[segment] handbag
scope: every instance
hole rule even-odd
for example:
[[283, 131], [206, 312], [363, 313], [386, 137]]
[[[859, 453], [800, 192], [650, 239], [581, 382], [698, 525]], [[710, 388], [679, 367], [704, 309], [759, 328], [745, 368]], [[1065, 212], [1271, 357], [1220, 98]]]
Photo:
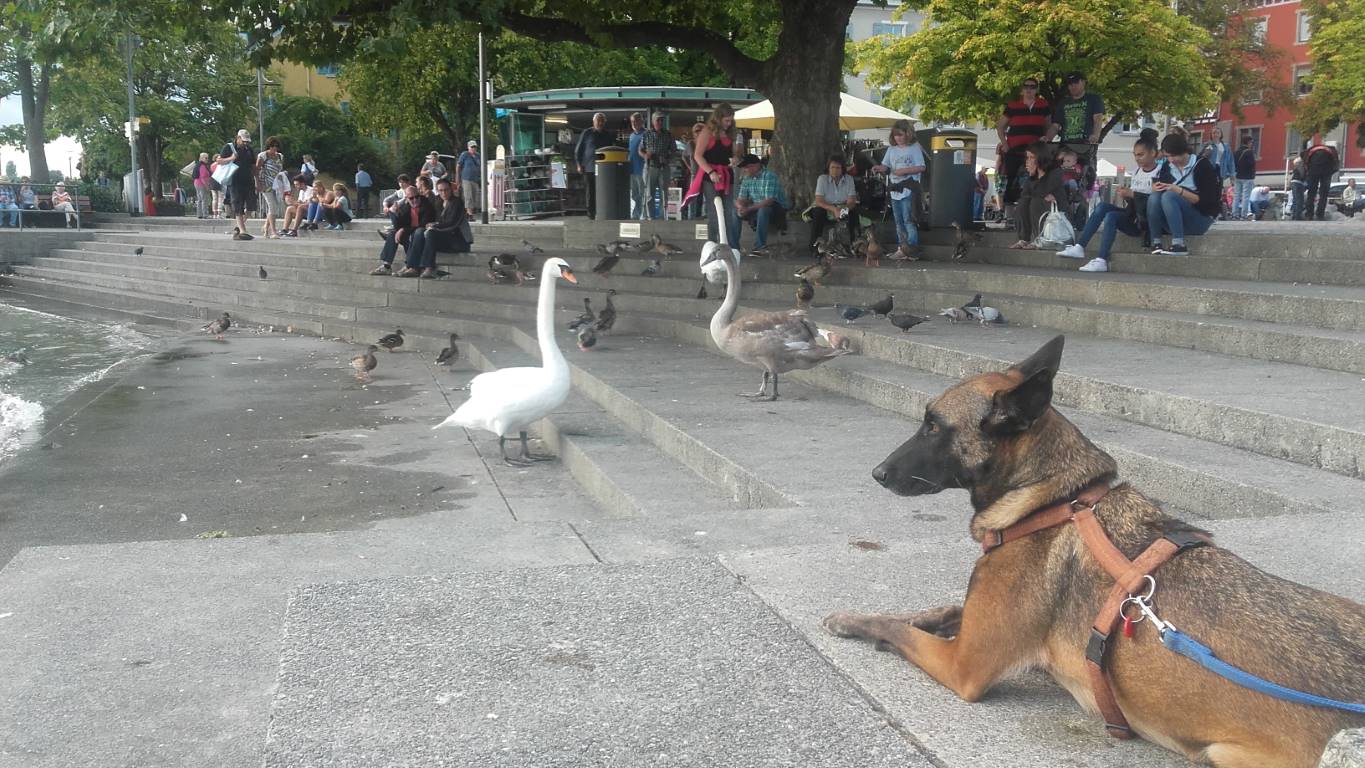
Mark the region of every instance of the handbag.
[[1060, 211], [1054, 202], [1050, 210], [1041, 217], [1039, 227], [1039, 233], [1033, 244], [1036, 249], [1052, 249], [1061, 248], [1075, 242], [1075, 230], [1065, 214]]
[[226, 186], [238, 168], [236, 162], [231, 162], [223, 165], [219, 165], [212, 173], [211, 176], [220, 186]]

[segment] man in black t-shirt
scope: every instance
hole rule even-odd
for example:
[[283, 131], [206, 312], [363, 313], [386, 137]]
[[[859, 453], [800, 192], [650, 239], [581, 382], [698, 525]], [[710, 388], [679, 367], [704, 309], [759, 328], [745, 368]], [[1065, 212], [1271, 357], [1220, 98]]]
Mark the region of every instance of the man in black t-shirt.
[[1083, 187], [1088, 188], [1095, 179], [1096, 153], [1105, 121], [1103, 98], [1097, 94], [1087, 92], [1085, 75], [1077, 71], [1066, 74], [1064, 79], [1068, 95], [1055, 106], [1051, 125], [1044, 140], [1049, 142], [1056, 136], [1063, 145], [1069, 145], [1077, 153], [1080, 165], [1084, 166]]
[[249, 240], [253, 237], [246, 232], [246, 218], [257, 209], [257, 186], [255, 170], [256, 153], [250, 145], [251, 135], [245, 128], [238, 131], [234, 141], [224, 146], [217, 164], [224, 165], [235, 163], [237, 168], [224, 186], [232, 213], [237, 218], [237, 226], [233, 236], [233, 240]]

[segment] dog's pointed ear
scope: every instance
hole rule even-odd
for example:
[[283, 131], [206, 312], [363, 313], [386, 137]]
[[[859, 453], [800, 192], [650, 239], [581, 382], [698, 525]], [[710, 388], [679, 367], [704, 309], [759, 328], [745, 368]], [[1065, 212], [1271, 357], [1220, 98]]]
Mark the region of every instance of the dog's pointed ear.
[[1024, 374], [1024, 380], [1010, 389], [1000, 390], [994, 393], [991, 410], [985, 420], [984, 427], [990, 432], [997, 434], [1012, 434], [1027, 430], [1050, 407], [1053, 391], [1053, 381], [1059, 368], [1064, 342], [1064, 336], [1057, 336], [1025, 360], [1010, 368]]

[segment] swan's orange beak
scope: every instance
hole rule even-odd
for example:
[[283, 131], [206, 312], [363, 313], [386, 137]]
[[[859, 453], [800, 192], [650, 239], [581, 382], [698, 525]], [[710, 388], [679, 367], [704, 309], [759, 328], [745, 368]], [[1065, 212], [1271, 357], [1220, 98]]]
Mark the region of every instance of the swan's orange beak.
[[561, 276], [571, 284], [577, 284], [577, 280], [571, 269], [566, 268], [561, 268]]

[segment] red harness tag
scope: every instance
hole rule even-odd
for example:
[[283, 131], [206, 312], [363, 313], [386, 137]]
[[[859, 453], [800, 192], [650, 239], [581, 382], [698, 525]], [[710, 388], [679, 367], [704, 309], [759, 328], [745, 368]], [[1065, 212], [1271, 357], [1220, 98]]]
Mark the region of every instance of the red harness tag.
[[1135, 622], [1130, 619], [1126, 616], [1123, 617], [1123, 636], [1126, 638], [1130, 638], [1134, 637], [1135, 632], [1134, 630]]

